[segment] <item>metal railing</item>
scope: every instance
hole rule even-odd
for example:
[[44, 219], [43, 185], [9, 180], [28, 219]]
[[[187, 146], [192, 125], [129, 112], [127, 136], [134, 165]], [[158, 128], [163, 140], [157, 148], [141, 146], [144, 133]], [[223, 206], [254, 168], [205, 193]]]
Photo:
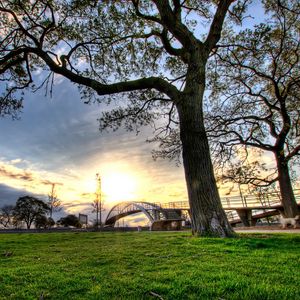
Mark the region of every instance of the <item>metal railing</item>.
[[[227, 209], [234, 208], [252, 208], [256, 207], [269, 208], [281, 204], [281, 197], [279, 192], [268, 193], [262, 194], [237, 196], [221, 197], [221, 201], [223, 208]], [[162, 208], [167, 209], [185, 209], [183, 210], [189, 209], [189, 205], [188, 201], [176, 201], [172, 202], [159, 204]], [[297, 202], [300, 202], [300, 189], [295, 189], [294, 194]]]

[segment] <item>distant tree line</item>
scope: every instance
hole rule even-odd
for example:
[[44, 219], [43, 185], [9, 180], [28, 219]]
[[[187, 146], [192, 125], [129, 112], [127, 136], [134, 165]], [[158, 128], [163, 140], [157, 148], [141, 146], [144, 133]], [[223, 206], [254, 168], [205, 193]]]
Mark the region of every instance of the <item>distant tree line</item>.
[[[54, 210], [53, 203], [53, 197], [47, 203], [35, 197], [31, 196], [23, 196], [18, 199], [15, 205], [6, 205], [0, 208], [0, 225], [5, 228], [21, 228], [25, 224], [26, 228], [28, 229], [32, 228], [32, 225], [39, 229], [45, 229], [53, 227], [54, 225], [65, 226], [65, 227], [72, 226], [79, 228], [82, 226], [77, 216], [71, 214], [61, 218], [57, 221], [56, 223], [52, 217], [52, 214]], [[55, 207], [56, 211], [61, 209], [60, 204], [58, 206], [58, 200]]]

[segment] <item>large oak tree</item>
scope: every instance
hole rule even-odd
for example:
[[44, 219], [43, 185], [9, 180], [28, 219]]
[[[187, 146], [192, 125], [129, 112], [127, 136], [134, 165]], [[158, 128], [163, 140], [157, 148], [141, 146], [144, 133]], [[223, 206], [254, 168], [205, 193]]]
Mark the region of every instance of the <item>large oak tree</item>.
[[195, 234], [205, 236], [233, 236], [233, 231], [222, 208], [214, 176], [203, 118], [203, 97], [205, 89], [206, 65], [209, 57], [219, 40], [226, 15], [230, 10], [230, 16], [237, 17], [245, 8], [244, 1], [222, 0], [203, 1], [179, 0], [84, 1], [43, 0], [37, 1], [16, 1], [2, 0], [0, 5], [1, 23], [0, 63], [1, 85], [6, 84], [6, 94], [2, 95], [0, 109], [2, 114], [10, 113], [19, 108], [20, 102], [15, 98], [23, 88], [32, 87], [36, 70], [41, 69], [50, 72], [44, 83], [49, 86], [55, 81], [55, 74], [66, 78], [78, 85], [86, 102], [97, 101], [110, 104], [113, 109], [103, 114], [100, 119], [102, 128], [116, 128], [123, 124], [127, 129], [132, 130], [141, 125], [146, 125], [165, 116], [167, 121], [162, 131], [170, 129], [178, 116], [183, 155], [183, 162], [191, 211], [192, 227]]

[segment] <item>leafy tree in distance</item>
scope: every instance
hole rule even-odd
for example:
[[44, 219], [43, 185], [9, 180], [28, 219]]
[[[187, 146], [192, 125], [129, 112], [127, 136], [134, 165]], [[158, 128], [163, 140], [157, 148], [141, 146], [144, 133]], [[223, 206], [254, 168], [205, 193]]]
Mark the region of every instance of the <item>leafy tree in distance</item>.
[[27, 224], [27, 229], [30, 229], [31, 226], [34, 221], [38, 218], [45, 216], [49, 212], [49, 208], [47, 204], [43, 202], [43, 201], [31, 196], [25, 196], [19, 198], [16, 203], [13, 214], [14, 218], [18, 221], [23, 221]]
[[40, 215], [36, 217], [34, 223], [36, 228], [40, 229], [42, 228], [46, 229], [48, 226], [48, 219], [46, 215]]
[[36, 228], [40, 229], [42, 228], [44, 229], [53, 227], [55, 225], [55, 221], [50, 217], [49, 218], [45, 215], [39, 215], [41, 216], [37, 216], [34, 222]]
[[229, 153], [241, 152], [241, 146], [248, 152], [251, 148], [274, 154], [276, 169], [275, 173], [271, 173], [254, 174], [252, 170], [245, 179], [244, 183], [251, 182], [258, 186], [266, 186], [278, 181], [285, 216], [293, 217], [299, 213], [293, 190], [289, 168], [290, 162], [298, 158], [300, 154], [300, 43], [299, 35], [300, 25], [300, 1], [291, 1], [265, 1], [265, 8], [270, 17], [269, 21], [258, 25], [252, 30], [248, 29], [236, 35], [232, 35], [222, 41], [224, 46], [220, 45], [211, 70], [212, 91], [211, 96], [212, 104], [208, 113], [211, 140], [220, 147], [220, 156], [224, 149]]
[[[228, 10], [235, 19], [245, 9], [247, 0], [195, 1], [166, 0], [96, 1], [66, 1], [60, 0], [48, 2], [40, 1], [24, 1], [14, 2], [3, 0], [0, 5], [2, 35], [3, 40], [0, 46], [0, 72], [2, 85], [7, 84], [6, 92], [1, 99], [4, 107], [11, 110], [20, 103], [15, 97], [22, 88], [32, 87], [36, 69], [41, 68], [50, 72], [44, 83], [51, 86], [55, 73], [63, 76], [79, 86], [83, 97], [88, 104], [94, 101], [110, 104], [114, 103], [114, 109], [104, 112], [100, 120], [100, 129], [111, 128], [116, 129], [123, 124], [129, 130], [138, 130], [139, 126], [153, 124], [158, 120], [167, 120], [165, 126], [160, 127], [156, 133], [167, 133], [175, 126], [179, 126], [183, 157], [183, 163], [191, 212], [192, 228], [194, 234], [204, 236], [230, 236], [234, 234], [222, 207], [213, 171], [203, 116], [203, 97], [205, 89], [206, 65], [220, 38], [224, 21]], [[2, 114], [7, 113], [2, 108]], [[198, 34], [202, 30], [205, 34]]]
[[55, 225], [55, 222], [53, 218], [49, 217], [48, 219], [47, 217], [47, 227], [51, 228], [52, 227]]
[[81, 228], [82, 226], [82, 224], [80, 222], [78, 217], [72, 214], [63, 217], [56, 222], [60, 225], [67, 226], [65, 227], [73, 226], [77, 228]]

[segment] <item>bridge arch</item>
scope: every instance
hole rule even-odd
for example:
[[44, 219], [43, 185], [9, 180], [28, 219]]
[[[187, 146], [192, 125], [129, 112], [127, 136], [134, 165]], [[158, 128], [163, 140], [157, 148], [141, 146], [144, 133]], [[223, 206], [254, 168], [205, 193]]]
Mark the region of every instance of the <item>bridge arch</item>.
[[144, 213], [149, 220], [151, 224], [157, 219], [164, 216], [164, 212], [160, 205], [159, 205], [152, 203], [146, 202], [140, 201], [142, 202], [122, 202], [112, 207], [107, 216], [105, 221], [105, 225], [108, 226], [114, 226], [117, 221], [122, 218], [127, 216], [141, 212]]

